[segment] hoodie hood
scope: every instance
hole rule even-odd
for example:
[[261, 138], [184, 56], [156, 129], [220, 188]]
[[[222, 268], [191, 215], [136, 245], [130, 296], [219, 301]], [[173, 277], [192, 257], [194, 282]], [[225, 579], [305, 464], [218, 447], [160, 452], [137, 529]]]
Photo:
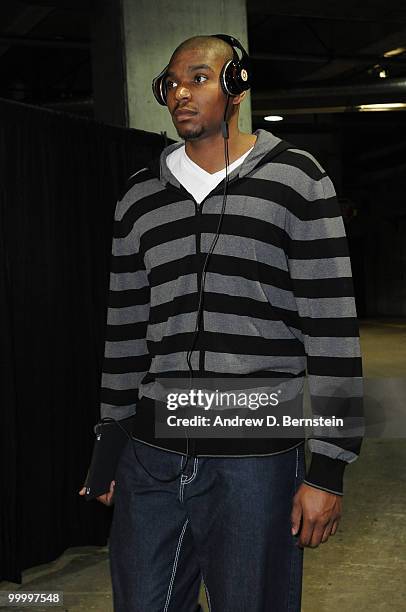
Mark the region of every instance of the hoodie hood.
[[[267, 131], [262, 129], [258, 129], [253, 133], [258, 137], [252, 150], [240, 166], [230, 173], [229, 178], [231, 179], [236, 176], [243, 177], [250, 173], [254, 169], [268, 162], [283, 151], [291, 147], [290, 144]], [[162, 152], [159, 159], [155, 163], [150, 166], [153, 171], [163, 184], [170, 183], [176, 187], [180, 188], [180, 183], [169, 170], [166, 163], [166, 159], [170, 153], [184, 145], [183, 141], [168, 145]]]

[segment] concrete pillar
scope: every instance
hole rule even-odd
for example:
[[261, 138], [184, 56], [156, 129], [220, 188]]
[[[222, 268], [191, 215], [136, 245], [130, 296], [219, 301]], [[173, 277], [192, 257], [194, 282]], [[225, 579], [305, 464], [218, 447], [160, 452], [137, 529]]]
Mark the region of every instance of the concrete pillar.
[[[98, 91], [95, 80], [96, 118], [109, 122], [107, 105], [116, 109], [112, 117], [125, 116], [128, 127], [159, 133], [165, 130], [169, 138], [179, 139], [167, 109], [158, 105], [153, 96], [151, 88], [151, 81], [169, 61], [171, 54], [181, 41], [196, 35], [222, 33], [232, 35], [239, 39], [248, 52], [246, 8], [246, 0], [161, 0], [157, 3], [150, 0], [121, 0], [121, 13], [120, 20], [116, 19], [117, 12], [104, 10], [104, 15], [93, 19], [99, 31], [104, 31], [104, 47], [97, 58], [95, 63], [115, 67], [119, 74], [121, 60], [124, 74], [119, 91], [116, 77], [113, 87], [109, 87], [109, 80], [102, 77], [103, 69], [94, 68], [94, 73], [97, 78]], [[240, 106], [240, 129], [251, 134], [251, 104], [249, 94]], [[110, 28], [116, 30], [116, 34], [111, 34], [110, 56], [106, 57], [109, 42], [106, 38], [106, 19]], [[119, 59], [117, 55], [117, 40], [121, 37], [122, 42]], [[102, 95], [108, 104], [97, 104], [97, 97]], [[119, 103], [124, 94], [126, 105], [125, 113]], [[113, 0], [104, 0], [110, 4]], [[119, 3], [113, 2], [116, 7]]]

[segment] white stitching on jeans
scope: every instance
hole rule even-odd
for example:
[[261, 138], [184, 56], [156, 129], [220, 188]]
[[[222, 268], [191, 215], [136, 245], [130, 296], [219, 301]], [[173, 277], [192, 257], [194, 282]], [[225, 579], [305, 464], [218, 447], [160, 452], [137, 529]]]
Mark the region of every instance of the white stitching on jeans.
[[[183, 491], [182, 478], [183, 474], [182, 474], [179, 480], [179, 501], [182, 502], [183, 500]], [[184, 457], [182, 455], [181, 460], [180, 468], [182, 472], [183, 466], [183, 461]]]
[[298, 448], [296, 448], [296, 471], [295, 475], [296, 479], [298, 475], [298, 469], [299, 453]]
[[189, 477], [184, 478], [184, 476], [182, 473], [180, 480], [180, 501], [183, 502], [184, 492], [184, 485], [188, 484], [196, 477], [198, 464], [198, 460], [197, 456], [194, 460], [193, 471], [192, 475], [188, 478]]
[[[197, 471], [198, 462], [198, 458], [196, 456], [194, 459], [193, 472], [189, 478], [186, 476], [187, 477], [183, 480], [183, 484], [187, 484], [189, 483], [195, 478]], [[182, 477], [183, 479], [183, 474]]]
[[169, 586], [166, 600], [165, 605], [163, 612], [167, 612], [171, 597], [173, 584], [175, 577], [177, 566], [180, 550], [187, 525], [189, 521], [187, 519], [183, 526], [182, 531], [179, 538], [175, 556], [173, 568]]
[[204, 587], [206, 595], [206, 597], [209, 609], [209, 612], [212, 612], [212, 608], [211, 604], [210, 595], [208, 589], [204, 580], [202, 576], [202, 580]]

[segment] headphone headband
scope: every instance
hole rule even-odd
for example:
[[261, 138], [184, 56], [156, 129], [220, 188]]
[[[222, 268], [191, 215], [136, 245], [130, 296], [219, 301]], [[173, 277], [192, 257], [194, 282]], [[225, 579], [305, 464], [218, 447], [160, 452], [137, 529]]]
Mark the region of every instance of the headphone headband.
[[[235, 96], [250, 88], [250, 75], [249, 56], [242, 45], [235, 37], [224, 34], [216, 34], [210, 36], [220, 39], [229, 44], [233, 52], [233, 58], [223, 65], [220, 75], [220, 83], [225, 94], [231, 96]], [[152, 88], [154, 96], [160, 105], [167, 106], [167, 91], [165, 83], [165, 77], [169, 64], [152, 80]], [[239, 59], [236, 49], [241, 51], [242, 56]]]
[[[222, 34], [217, 34], [209, 36], [220, 39], [229, 44], [232, 49], [233, 53], [233, 60], [242, 61], [245, 56], [248, 60], [248, 55], [241, 43], [234, 37], [230, 35]], [[240, 60], [236, 51], [236, 48], [240, 50], [242, 54], [241, 60]]]

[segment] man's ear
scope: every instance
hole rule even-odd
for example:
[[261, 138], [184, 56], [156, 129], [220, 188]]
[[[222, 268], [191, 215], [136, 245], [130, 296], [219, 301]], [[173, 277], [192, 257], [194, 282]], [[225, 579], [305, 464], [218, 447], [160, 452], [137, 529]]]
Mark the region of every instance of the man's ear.
[[246, 90], [239, 94], [238, 95], [233, 97], [233, 102], [231, 103], [235, 104], [233, 105], [241, 103], [246, 96], [247, 92]]

